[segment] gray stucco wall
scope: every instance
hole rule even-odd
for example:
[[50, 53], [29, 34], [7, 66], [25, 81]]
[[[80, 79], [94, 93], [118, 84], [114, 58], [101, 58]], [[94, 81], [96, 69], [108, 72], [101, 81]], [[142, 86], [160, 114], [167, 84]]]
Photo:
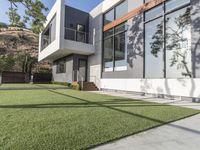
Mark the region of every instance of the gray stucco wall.
[[143, 37], [143, 14], [141, 14], [127, 21], [128, 26], [128, 30], [127, 33], [128, 37], [127, 42], [127, 70], [123, 71], [104, 72], [102, 74], [102, 78], [143, 78]]
[[196, 78], [200, 78], [200, 0], [191, 0], [191, 11], [192, 27], [192, 55], [193, 71], [193, 76]]
[[79, 68], [79, 60], [82, 59], [86, 60], [87, 62], [87, 56], [81, 55], [71, 55], [67, 56], [61, 59], [64, 60], [65, 60], [66, 70], [66, 72], [64, 73], [56, 73], [56, 66], [57, 68], [56, 62], [60, 60], [58, 60], [54, 61], [53, 67], [52, 71], [53, 69], [53, 81], [62, 82], [66, 82], [70, 83], [74, 81], [75, 79], [76, 81], [77, 75], [77, 71]]
[[65, 63], [66, 65], [66, 72], [64, 73], [58, 73], [56, 72], [56, 68], [57, 64], [56, 66], [56, 60], [54, 63], [52, 69], [53, 77], [53, 81], [62, 82], [66, 82], [71, 83], [73, 79], [73, 57], [71, 56], [69, 56], [63, 59], [67, 62]]

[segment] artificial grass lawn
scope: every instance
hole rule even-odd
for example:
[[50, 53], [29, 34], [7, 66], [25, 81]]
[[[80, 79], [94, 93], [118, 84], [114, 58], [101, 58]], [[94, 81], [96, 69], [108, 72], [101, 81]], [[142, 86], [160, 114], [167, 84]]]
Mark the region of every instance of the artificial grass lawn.
[[139, 132], [159, 125], [199, 113], [199, 111], [197, 110], [159, 104], [127, 99], [118, 97], [108, 96], [69, 90], [31, 90], [27, 91], [0, 91], [0, 149], [9, 149], [22, 150], [33, 149], [38, 150], [61, 149], [85, 149], [112, 140]]
[[54, 88], [67, 87], [63, 85], [51, 84], [0, 84], [0, 89], [7, 88], [43, 88], [41, 87], [46, 88], [44, 87], [49, 88]]

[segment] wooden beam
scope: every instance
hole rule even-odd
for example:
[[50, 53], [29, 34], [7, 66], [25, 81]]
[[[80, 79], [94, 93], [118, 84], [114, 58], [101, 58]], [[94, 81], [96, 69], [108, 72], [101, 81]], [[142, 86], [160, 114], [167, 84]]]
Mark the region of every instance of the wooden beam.
[[135, 9], [123, 16], [108, 24], [104, 26], [103, 31], [106, 31], [126, 21], [144, 12], [145, 11], [146, 11], [164, 2], [165, 1], [167, 0], [151, 0], [151, 1], [147, 3], [142, 5]]

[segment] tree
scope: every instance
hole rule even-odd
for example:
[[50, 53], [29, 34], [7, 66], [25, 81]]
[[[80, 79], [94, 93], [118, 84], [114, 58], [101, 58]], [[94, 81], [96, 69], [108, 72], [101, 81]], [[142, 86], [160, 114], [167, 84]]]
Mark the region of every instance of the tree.
[[9, 18], [10, 26], [15, 27], [19, 27], [24, 28], [25, 26], [25, 24], [20, 20], [21, 18], [19, 14], [17, 12], [17, 8], [10, 7], [8, 12], [5, 14], [7, 14]]
[[[48, 10], [48, 8], [39, 0], [8, 0], [10, 3], [10, 15], [14, 20], [17, 19], [18, 21], [20, 20], [19, 15], [17, 15], [17, 12], [18, 4], [20, 4], [24, 5], [25, 9], [25, 16], [23, 16], [23, 22], [24, 24], [29, 23], [31, 24], [31, 27], [34, 33], [39, 33], [43, 29], [43, 25], [46, 20], [46, 18], [43, 12]], [[18, 17], [16, 18], [14, 17], [16, 16]]]
[[31, 75], [33, 66], [37, 63], [37, 59], [36, 57], [32, 57], [29, 53], [20, 53], [22, 54], [18, 54], [16, 57], [16, 62], [18, 62], [21, 67], [22, 72], [26, 73], [30, 73], [28, 74]]
[[15, 64], [15, 60], [13, 56], [11, 55], [0, 55], [0, 74], [4, 71], [11, 71], [13, 68]]

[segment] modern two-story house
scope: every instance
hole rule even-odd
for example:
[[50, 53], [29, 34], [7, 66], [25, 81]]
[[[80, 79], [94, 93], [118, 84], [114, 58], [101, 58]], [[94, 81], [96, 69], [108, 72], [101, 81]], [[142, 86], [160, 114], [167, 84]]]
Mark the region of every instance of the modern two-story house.
[[108, 90], [123, 91], [161, 95], [200, 98], [200, 0], [105, 0], [90, 12], [85, 12], [66, 6], [64, 0], [57, 0], [47, 17], [44, 31], [40, 34], [39, 49], [39, 61], [48, 60], [53, 62], [53, 80], [61, 82], [85, 81], [94, 83], [100, 90]]

